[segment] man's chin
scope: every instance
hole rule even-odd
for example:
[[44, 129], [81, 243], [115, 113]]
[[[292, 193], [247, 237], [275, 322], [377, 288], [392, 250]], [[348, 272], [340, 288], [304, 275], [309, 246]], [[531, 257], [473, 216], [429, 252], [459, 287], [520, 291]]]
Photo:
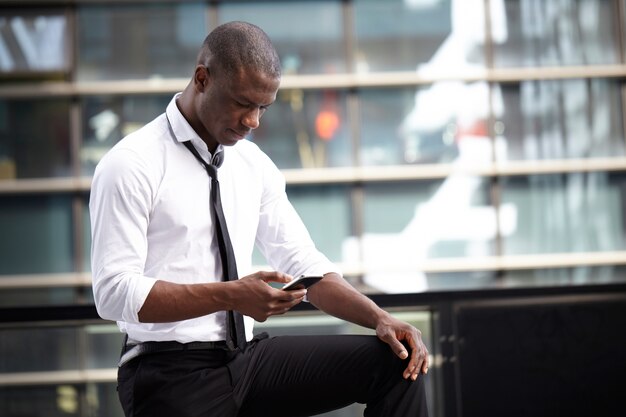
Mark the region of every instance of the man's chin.
[[236, 138], [238, 139], [232, 138], [226, 138], [224, 139], [220, 142], [222, 146], [233, 146], [237, 144], [240, 141], [245, 139], [245, 137], [241, 138]]

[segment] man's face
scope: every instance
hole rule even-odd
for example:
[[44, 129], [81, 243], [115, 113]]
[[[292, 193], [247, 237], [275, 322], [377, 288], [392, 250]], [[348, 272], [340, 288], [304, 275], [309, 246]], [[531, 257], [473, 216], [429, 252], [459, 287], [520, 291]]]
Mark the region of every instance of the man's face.
[[280, 79], [267, 76], [260, 72], [249, 70], [242, 70], [237, 74], [227, 74], [220, 70], [209, 75], [207, 85], [202, 94], [198, 96], [197, 116], [204, 130], [201, 135], [212, 152], [219, 143], [225, 146], [231, 146], [243, 139], [254, 129], [258, 127], [263, 114], [271, 104], [275, 101]]

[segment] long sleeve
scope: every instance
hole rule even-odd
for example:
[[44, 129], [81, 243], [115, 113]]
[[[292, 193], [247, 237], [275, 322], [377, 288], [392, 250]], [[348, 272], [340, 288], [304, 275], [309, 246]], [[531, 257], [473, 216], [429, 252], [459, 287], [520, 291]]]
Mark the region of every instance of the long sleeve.
[[153, 191], [141, 158], [133, 151], [125, 149], [114, 149], [106, 155], [96, 169], [93, 180], [90, 199], [90, 210], [92, 233], [92, 263], [93, 285], [96, 306], [99, 313], [105, 319], [118, 320], [130, 323], [137, 323], [139, 311], [156, 280], [143, 275], [148, 246], [147, 233]]

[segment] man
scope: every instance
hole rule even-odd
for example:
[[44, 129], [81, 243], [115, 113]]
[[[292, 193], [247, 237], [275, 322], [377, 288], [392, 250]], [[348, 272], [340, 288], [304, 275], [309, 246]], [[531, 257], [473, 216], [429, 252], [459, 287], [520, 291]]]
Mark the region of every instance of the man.
[[[164, 114], [115, 145], [96, 168], [91, 194], [93, 288], [99, 315], [115, 321], [127, 336], [118, 374], [118, 393], [127, 416], [300, 416], [316, 414], [356, 402], [367, 403], [367, 416], [427, 416], [422, 374], [428, 371], [428, 354], [417, 329], [394, 318], [350, 286], [327, 258], [317, 251], [306, 230], [286, 196], [284, 178], [266, 155], [244, 137], [257, 127], [263, 114], [275, 99], [281, 77], [279, 57], [266, 34], [259, 27], [243, 22], [231, 22], [214, 29], [204, 41], [190, 84], [171, 101]], [[376, 330], [377, 336], [252, 337], [253, 318], [261, 322], [273, 315], [285, 313], [305, 298], [322, 311]], [[286, 283], [298, 275], [324, 275], [324, 279], [308, 290], [285, 291], [271, 287], [268, 282]], [[276, 272], [252, 272], [251, 257], [255, 242]], [[237, 334], [243, 330], [236, 320], [245, 314], [245, 340]], [[223, 222], [214, 201], [221, 201]], [[224, 229], [233, 245], [224, 243]], [[220, 198], [211, 195], [219, 187]]]

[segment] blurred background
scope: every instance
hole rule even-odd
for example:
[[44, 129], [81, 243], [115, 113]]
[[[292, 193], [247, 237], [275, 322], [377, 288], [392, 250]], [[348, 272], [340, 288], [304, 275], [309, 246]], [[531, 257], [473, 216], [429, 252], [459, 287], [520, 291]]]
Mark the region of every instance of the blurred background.
[[[220, 23], [239, 19], [258, 24], [270, 35], [281, 57], [285, 74], [277, 100], [251, 137], [286, 175], [289, 195], [319, 248], [341, 267], [349, 281], [380, 304], [422, 329], [434, 363], [428, 381], [429, 408], [434, 416], [511, 415], [609, 415], [615, 406], [626, 406], [623, 400], [626, 341], [626, 154], [624, 111], [626, 1], [622, 0], [334, 0], [300, 1], [0, 0], [0, 417], [122, 416], [114, 388], [121, 337], [114, 323], [101, 321], [94, 312], [90, 283], [90, 234], [88, 206], [90, 178], [98, 161], [119, 139], [162, 113], [174, 93], [183, 89], [192, 74], [196, 54], [206, 34]], [[257, 326], [272, 334], [365, 332], [305, 307]], [[364, 407], [357, 405], [326, 416], [360, 416]], [[264, 269], [266, 260], [255, 253], [255, 264]]]

